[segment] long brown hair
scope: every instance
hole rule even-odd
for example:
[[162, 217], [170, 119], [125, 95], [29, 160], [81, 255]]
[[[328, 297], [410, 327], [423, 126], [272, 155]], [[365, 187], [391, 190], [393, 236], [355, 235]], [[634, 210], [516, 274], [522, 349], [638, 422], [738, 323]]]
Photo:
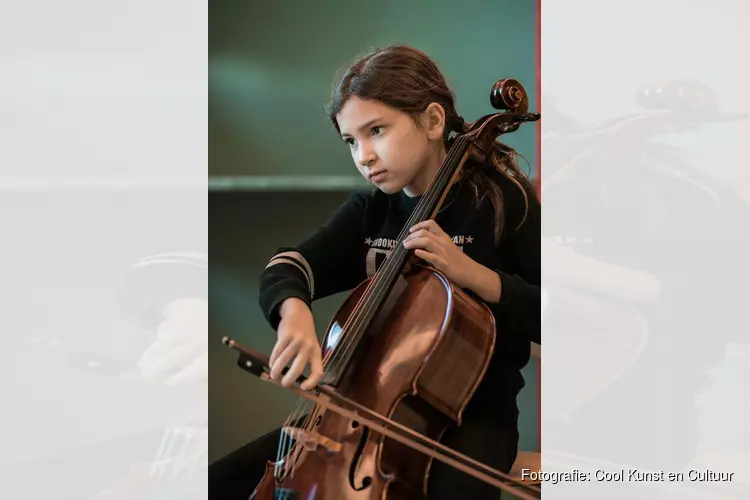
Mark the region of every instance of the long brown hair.
[[[356, 59], [346, 68], [333, 86], [327, 110], [336, 130], [340, 131], [336, 116], [350, 97], [355, 96], [364, 100], [375, 100], [416, 117], [434, 102], [442, 105], [446, 115], [446, 125], [444, 133], [444, 140], [448, 146], [450, 131], [464, 133], [464, 122], [455, 107], [455, 98], [437, 64], [423, 52], [410, 46], [396, 44], [375, 49]], [[520, 155], [509, 146], [495, 141], [487, 165], [467, 165], [466, 180], [474, 192], [477, 206], [487, 197], [493, 206], [496, 222], [494, 230], [495, 245], [499, 243], [504, 227], [505, 216], [502, 190], [488, 175], [487, 168], [495, 169], [515, 184], [523, 196], [526, 209], [519, 225], [523, 223], [528, 212], [529, 196], [536, 196], [534, 188], [527, 175], [519, 168], [517, 160]]]

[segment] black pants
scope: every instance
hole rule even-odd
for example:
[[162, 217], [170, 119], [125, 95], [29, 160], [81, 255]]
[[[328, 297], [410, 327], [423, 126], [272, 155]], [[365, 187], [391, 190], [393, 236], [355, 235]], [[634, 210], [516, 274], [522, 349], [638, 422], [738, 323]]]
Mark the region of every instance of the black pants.
[[[465, 414], [462, 426], [448, 429], [442, 438], [441, 443], [502, 472], [509, 472], [517, 454], [518, 441], [517, 412], [514, 407], [512, 415], [498, 416], [498, 412], [484, 413], [476, 410]], [[275, 460], [280, 432], [277, 428], [209, 465], [209, 500], [246, 500], [262, 478], [268, 461]], [[453, 500], [460, 499], [483, 500], [499, 500], [501, 491], [435, 459], [431, 468], [428, 486], [428, 500]]]

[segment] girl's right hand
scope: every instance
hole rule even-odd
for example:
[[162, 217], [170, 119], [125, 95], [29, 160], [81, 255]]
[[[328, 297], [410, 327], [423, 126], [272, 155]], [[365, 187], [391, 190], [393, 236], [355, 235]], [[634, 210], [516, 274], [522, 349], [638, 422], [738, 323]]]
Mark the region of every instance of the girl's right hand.
[[311, 368], [311, 374], [301, 385], [302, 390], [312, 390], [322, 378], [324, 374], [322, 362], [322, 351], [317, 337], [312, 313], [306, 303], [296, 298], [289, 298], [283, 302], [280, 311], [281, 320], [277, 329], [278, 338], [271, 355], [269, 363], [271, 369], [270, 376], [272, 380], [278, 380], [284, 368], [290, 365], [290, 368], [281, 380], [281, 384], [285, 387], [289, 387], [303, 372], [309, 364]]

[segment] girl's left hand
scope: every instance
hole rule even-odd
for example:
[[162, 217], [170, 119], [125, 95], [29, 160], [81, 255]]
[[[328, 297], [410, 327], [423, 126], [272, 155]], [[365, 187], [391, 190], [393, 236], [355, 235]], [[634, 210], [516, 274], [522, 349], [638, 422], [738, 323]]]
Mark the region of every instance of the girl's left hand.
[[459, 288], [468, 288], [469, 278], [474, 261], [464, 253], [440, 227], [434, 220], [428, 220], [419, 223], [410, 228], [410, 233], [404, 242], [405, 248], [414, 250], [416, 256], [427, 261], [431, 265], [442, 273]]

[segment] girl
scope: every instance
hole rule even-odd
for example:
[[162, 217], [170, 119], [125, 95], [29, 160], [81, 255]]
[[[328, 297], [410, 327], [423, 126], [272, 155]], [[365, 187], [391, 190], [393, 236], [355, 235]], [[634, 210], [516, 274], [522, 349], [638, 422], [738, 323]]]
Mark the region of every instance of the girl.
[[[271, 377], [288, 387], [309, 365], [311, 374], [302, 389], [310, 389], [323, 377], [322, 355], [310, 307], [311, 301], [353, 288], [376, 272], [397, 240], [398, 235], [447, 155], [450, 131], [463, 131], [463, 121], [455, 109], [453, 95], [436, 64], [422, 52], [408, 46], [398, 45], [378, 49], [353, 62], [334, 87], [328, 111], [359, 172], [378, 188], [371, 194], [353, 194], [314, 235], [294, 248], [280, 248], [261, 275], [260, 307], [279, 337], [270, 357]], [[440, 442], [503, 472], [508, 472], [516, 458], [518, 437], [516, 397], [524, 384], [520, 371], [529, 361], [531, 341], [540, 342], [540, 205], [532, 186], [515, 161], [516, 152], [498, 142], [485, 165], [465, 165], [462, 176], [452, 187], [437, 218], [414, 226], [403, 245], [446, 275], [454, 284], [490, 306], [497, 323], [497, 339], [492, 363], [465, 412], [463, 426], [447, 430]], [[211, 498], [245, 500], [262, 477], [267, 460], [275, 460], [279, 433], [278, 429], [227, 456], [210, 466]], [[463, 498], [497, 500], [500, 491], [434, 459], [430, 474], [427, 497], [431, 500]], [[280, 377], [285, 366], [290, 370]]]

